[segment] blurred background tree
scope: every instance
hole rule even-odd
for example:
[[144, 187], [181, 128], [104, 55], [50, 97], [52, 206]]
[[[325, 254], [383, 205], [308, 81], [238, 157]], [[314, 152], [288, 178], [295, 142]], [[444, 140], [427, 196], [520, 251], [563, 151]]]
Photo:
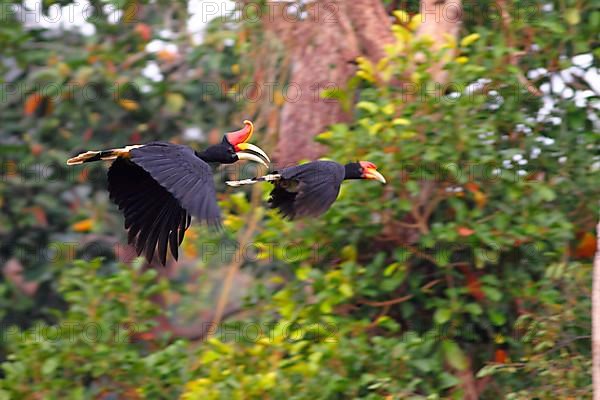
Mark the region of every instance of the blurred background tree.
[[[591, 1], [485, 1], [475, 3], [361, 0], [299, 2], [2, 2], [0, 33], [0, 144], [1, 148], [0, 231], [3, 378], [0, 387], [1, 398], [368, 398], [547, 399], [591, 397], [589, 294], [600, 171], [599, 72], [600, 9]], [[104, 165], [66, 169], [65, 159], [81, 150], [112, 147], [161, 139], [200, 147], [220, 139], [221, 133], [238, 126], [245, 117], [257, 121], [257, 143], [275, 153], [277, 166], [324, 155], [341, 163], [364, 158], [375, 162], [390, 181], [386, 187], [346, 183], [336, 205], [319, 220], [291, 223], [264, 209], [268, 184], [247, 192], [220, 187], [226, 230], [216, 234], [193, 226], [184, 241], [184, 260], [153, 273], [125, 244], [121, 216], [107, 198]], [[222, 168], [216, 178], [254, 175], [253, 169]]]

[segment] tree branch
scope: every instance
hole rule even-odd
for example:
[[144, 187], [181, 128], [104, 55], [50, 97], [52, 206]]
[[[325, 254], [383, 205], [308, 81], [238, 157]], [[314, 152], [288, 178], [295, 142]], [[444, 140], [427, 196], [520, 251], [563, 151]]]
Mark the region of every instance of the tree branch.
[[[234, 257], [229, 266], [217, 304], [212, 321], [211, 326], [216, 328], [211, 330], [207, 333], [207, 337], [211, 336], [217, 331], [216, 327], [221, 323], [227, 303], [229, 299], [229, 294], [236, 274], [244, 261], [243, 257]], [[252, 192], [252, 196], [250, 216], [249, 222], [246, 229], [240, 234], [238, 242], [240, 250], [246, 248], [251, 241], [261, 216], [260, 208], [261, 194], [261, 189], [259, 185], [254, 185]]]

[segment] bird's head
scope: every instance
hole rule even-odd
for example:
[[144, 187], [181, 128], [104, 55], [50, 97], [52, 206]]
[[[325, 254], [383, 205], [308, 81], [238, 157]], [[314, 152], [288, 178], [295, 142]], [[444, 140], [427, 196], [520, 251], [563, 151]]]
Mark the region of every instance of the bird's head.
[[201, 153], [202, 158], [210, 162], [217, 162], [223, 164], [231, 164], [241, 160], [250, 160], [261, 164], [268, 168], [269, 158], [265, 152], [257, 146], [247, 143], [253, 133], [254, 128], [251, 121], [245, 120], [243, 128], [239, 130], [225, 134], [221, 143], [217, 145], [211, 146]]
[[360, 161], [351, 163], [345, 165], [345, 179], [367, 179], [376, 180], [384, 184], [386, 183], [386, 179], [384, 177], [381, 173], [377, 171], [376, 165], [371, 162], [367, 161]]
[[259, 147], [248, 142], [253, 134], [254, 128], [253, 123], [245, 119], [243, 128], [239, 130], [225, 134], [223, 138], [223, 144], [228, 145], [229, 149], [233, 151], [234, 158], [231, 162], [235, 162], [239, 160], [248, 160], [257, 162], [262, 164], [268, 168], [268, 164], [270, 160], [267, 154], [261, 149]]

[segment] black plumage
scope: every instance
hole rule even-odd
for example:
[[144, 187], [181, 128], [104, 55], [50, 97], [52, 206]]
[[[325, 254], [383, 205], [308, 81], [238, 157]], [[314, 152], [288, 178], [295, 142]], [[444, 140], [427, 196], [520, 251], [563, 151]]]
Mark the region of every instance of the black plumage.
[[316, 217], [328, 210], [338, 196], [341, 184], [345, 177], [345, 167], [333, 161], [316, 161], [301, 165], [285, 168], [280, 171], [281, 179], [274, 182], [275, 188], [270, 192], [269, 204], [271, 208], [276, 208], [285, 216], [291, 219], [308, 216]]
[[[108, 188], [111, 199], [123, 213], [125, 218], [125, 227], [128, 231], [128, 242], [135, 248], [138, 255], [143, 253], [148, 260], [152, 260], [156, 243], [152, 244], [147, 240], [156, 220], [156, 227], [160, 233], [158, 239], [158, 254], [162, 264], [166, 264], [167, 246], [175, 259], [178, 259], [178, 248], [191, 221], [191, 216], [183, 209], [172, 195], [155, 181], [148, 172], [129, 160], [122, 158], [118, 158], [112, 164], [108, 172]], [[166, 210], [163, 217], [159, 219], [154, 218], [159, 210]]]
[[[97, 151], [87, 151], [68, 160], [67, 165], [73, 165], [102, 160], [114, 160], [108, 171], [108, 189], [111, 199], [124, 214], [129, 243], [134, 246], [138, 255], [143, 254], [150, 263], [156, 255], [161, 263], [165, 266], [168, 252], [177, 260], [178, 249], [191, 222], [191, 217], [210, 226], [221, 227], [221, 216], [216, 197], [216, 192], [211, 168], [208, 163], [230, 164], [242, 159], [258, 162], [267, 165], [258, 155], [269, 161], [268, 156], [259, 148], [247, 142], [252, 135], [253, 127], [251, 121], [244, 121], [245, 127], [238, 131], [225, 134], [222, 142], [197, 153], [187, 146], [163, 142], [157, 142], [114, 149]], [[258, 154], [247, 153], [243, 150], [249, 150]]]
[[168, 247], [176, 260], [178, 256], [178, 248], [190, 223], [191, 216], [212, 226], [220, 226], [220, 212], [216, 199], [216, 194], [210, 166], [196, 155], [189, 147], [167, 143], [156, 142], [131, 150], [129, 159], [117, 158], [109, 168], [108, 177], [108, 188], [110, 197], [125, 215], [125, 227], [128, 231], [128, 242], [134, 246], [138, 255], [143, 253], [150, 262], [156, 250], [161, 263], [165, 265]]
[[315, 217], [320, 215], [327, 211], [335, 201], [339, 193], [342, 181], [350, 179], [373, 179], [385, 184], [386, 180], [377, 170], [376, 166], [368, 161], [353, 162], [343, 165], [330, 161], [314, 161], [304, 164], [286, 168], [268, 175], [254, 178], [236, 181], [228, 181], [227, 185], [235, 187], [254, 184], [260, 182], [271, 182], [275, 186], [271, 192], [268, 202], [270, 207], [278, 210], [282, 215], [291, 219], [308, 216]]
[[203, 159], [201, 153], [197, 155], [192, 149], [186, 146], [167, 143], [153, 143], [130, 151], [131, 161], [141, 167], [150, 174], [152, 178], [164, 188], [195, 218], [210, 225], [220, 225], [220, 211], [216, 199], [216, 192], [211, 168]]

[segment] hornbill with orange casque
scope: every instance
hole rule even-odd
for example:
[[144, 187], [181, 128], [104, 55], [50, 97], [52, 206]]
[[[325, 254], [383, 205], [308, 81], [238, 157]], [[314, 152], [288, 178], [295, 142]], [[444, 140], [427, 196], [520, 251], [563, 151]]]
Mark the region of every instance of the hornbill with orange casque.
[[315, 161], [304, 164], [285, 168], [275, 173], [245, 180], [231, 181], [225, 182], [230, 186], [236, 187], [266, 181], [273, 183], [274, 187], [270, 194], [269, 207], [278, 209], [281, 214], [291, 219], [309, 216], [315, 217], [321, 215], [329, 209], [338, 196], [342, 181], [353, 179], [373, 179], [385, 184], [386, 180], [374, 164], [368, 161], [352, 162], [344, 165], [331, 161]]
[[67, 161], [68, 166], [103, 160], [114, 160], [108, 171], [108, 189], [111, 199], [124, 214], [129, 243], [134, 246], [138, 255], [144, 254], [150, 263], [156, 253], [162, 265], [166, 264], [168, 248], [174, 259], [178, 260], [178, 249], [191, 222], [192, 215], [200, 222], [219, 227], [221, 223], [220, 210], [217, 203], [212, 171], [208, 163], [231, 164], [243, 159], [260, 163], [267, 167], [270, 160], [264, 151], [248, 142], [254, 130], [253, 125], [250, 121], [244, 121], [244, 128], [237, 131], [225, 134], [221, 143], [210, 146], [203, 151], [197, 152], [187, 146], [163, 142], [153, 142], [148, 144], [127, 146], [123, 148], [100, 151], [88, 151], [72, 158]]

